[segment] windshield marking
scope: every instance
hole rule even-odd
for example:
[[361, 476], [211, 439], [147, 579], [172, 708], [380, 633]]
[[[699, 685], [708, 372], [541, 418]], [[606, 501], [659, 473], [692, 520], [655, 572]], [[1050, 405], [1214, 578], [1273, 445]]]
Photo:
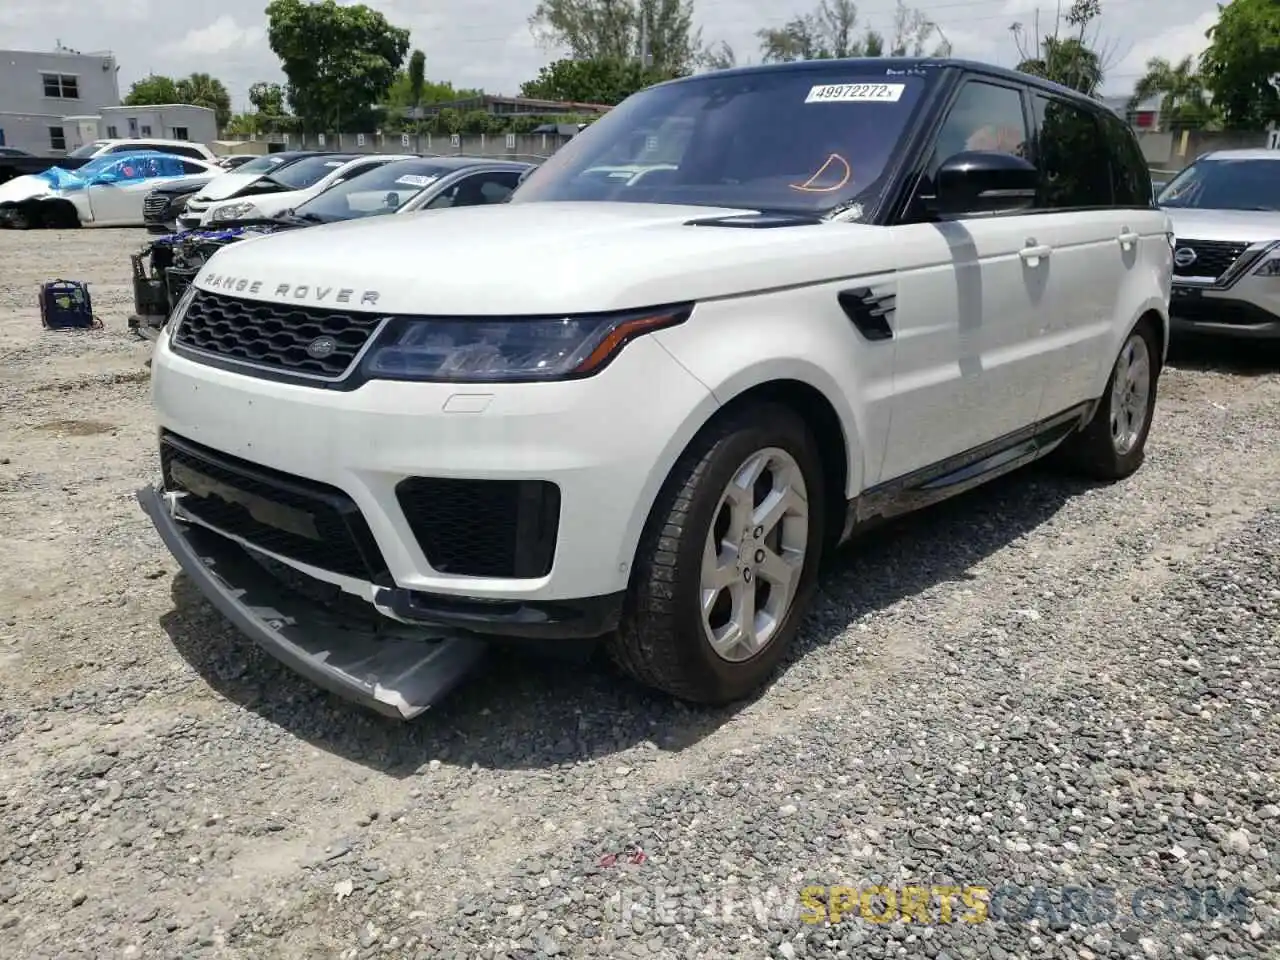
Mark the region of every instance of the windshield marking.
[[905, 84], [897, 83], [857, 83], [853, 84], [835, 84], [815, 85], [809, 91], [804, 103], [836, 102], [845, 103], [897, 102], [901, 97], [905, 89]]
[[[843, 189], [852, 180], [852, 169], [848, 161], [837, 153], [831, 153], [821, 167], [802, 184], [787, 184], [790, 188], [799, 191], [821, 193], [834, 192]], [[838, 183], [830, 186], [815, 186], [814, 183], [824, 175], [833, 164], [844, 167]]]

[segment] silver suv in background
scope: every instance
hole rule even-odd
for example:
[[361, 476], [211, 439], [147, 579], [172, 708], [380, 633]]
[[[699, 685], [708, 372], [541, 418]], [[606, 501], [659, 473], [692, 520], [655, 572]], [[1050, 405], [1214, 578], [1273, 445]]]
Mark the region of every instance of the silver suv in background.
[[1159, 194], [1158, 202], [1169, 214], [1175, 232], [1174, 271], [1170, 310], [1172, 330], [1238, 337], [1280, 339], [1280, 149], [1221, 150], [1202, 155], [1170, 181]]

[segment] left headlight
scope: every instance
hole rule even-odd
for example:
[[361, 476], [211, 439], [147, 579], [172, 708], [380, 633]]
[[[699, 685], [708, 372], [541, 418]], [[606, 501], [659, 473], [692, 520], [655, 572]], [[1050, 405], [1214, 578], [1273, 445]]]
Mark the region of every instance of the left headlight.
[[1253, 272], [1254, 276], [1267, 277], [1280, 277], [1280, 245], [1274, 244], [1263, 257], [1261, 264]]
[[223, 221], [243, 219], [255, 213], [257, 209], [253, 203], [242, 202], [222, 206], [215, 209], [211, 217], [212, 221]]
[[197, 292], [195, 285], [190, 283], [166, 319], [162, 327], [162, 335], [170, 337], [177, 325], [181, 322]]
[[382, 331], [363, 363], [364, 375], [371, 379], [480, 383], [485, 382], [532, 382], [589, 377], [604, 368], [631, 339], [684, 322], [691, 314], [692, 305], [678, 305], [624, 313], [554, 318], [395, 318]]

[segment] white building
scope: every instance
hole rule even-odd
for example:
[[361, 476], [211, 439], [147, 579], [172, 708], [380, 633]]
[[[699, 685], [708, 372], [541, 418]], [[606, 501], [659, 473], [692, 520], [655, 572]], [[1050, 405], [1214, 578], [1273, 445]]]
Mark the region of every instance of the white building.
[[61, 48], [52, 52], [0, 51], [0, 144], [39, 154], [59, 154], [74, 148], [75, 144], [64, 118], [71, 116], [97, 116], [105, 108], [119, 106], [120, 98], [116, 60], [110, 53], [81, 54]]
[[185, 104], [121, 106], [116, 60], [110, 53], [82, 54], [62, 48], [52, 52], [0, 51], [0, 146], [14, 147], [39, 155], [62, 155], [96, 139], [149, 138], [185, 140], [207, 144], [217, 140], [216, 112], [210, 108]]
[[208, 145], [218, 138], [216, 111], [210, 108], [188, 104], [161, 104], [159, 105], [106, 107], [98, 112], [96, 134], [82, 142], [94, 139], [143, 138], [153, 137], [162, 139], [187, 140]]

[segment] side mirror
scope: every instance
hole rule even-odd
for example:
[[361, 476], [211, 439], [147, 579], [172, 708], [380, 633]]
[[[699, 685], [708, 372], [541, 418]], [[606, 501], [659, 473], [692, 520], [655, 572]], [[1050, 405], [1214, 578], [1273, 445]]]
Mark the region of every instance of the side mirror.
[[1036, 167], [1026, 160], [1008, 153], [989, 151], [965, 151], [951, 156], [941, 164], [936, 177], [936, 194], [931, 205], [931, 211], [938, 215], [949, 217], [1005, 212], [1029, 208], [1035, 203], [1039, 177]]
[[107, 172], [103, 172], [93, 179], [92, 185], [110, 185], [115, 183], [119, 179], [115, 173]]

